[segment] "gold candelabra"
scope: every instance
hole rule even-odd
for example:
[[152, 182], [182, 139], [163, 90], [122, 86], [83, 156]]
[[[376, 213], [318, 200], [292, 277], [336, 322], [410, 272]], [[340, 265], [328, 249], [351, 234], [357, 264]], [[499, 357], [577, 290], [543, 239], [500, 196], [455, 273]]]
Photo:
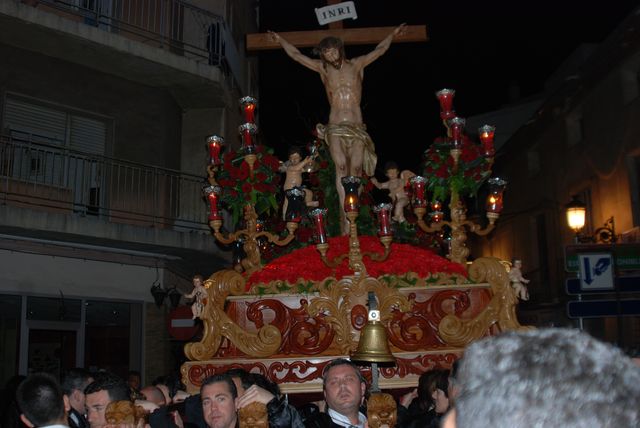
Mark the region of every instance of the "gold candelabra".
[[324, 264], [331, 268], [337, 267], [348, 257], [350, 269], [358, 276], [367, 276], [366, 269], [363, 262], [363, 255], [374, 261], [384, 261], [390, 256], [392, 239], [390, 224], [390, 213], [392, 208], [391, 204], [380, 204], [374, 209], [378, 213], [380, 241], [384, 247], [384, 253], [361, 252], [356, 222], [359, 212], [359, 191], [361, 179], [354, 176], [343, 177], [342, 182], [345, 192], [344, 206], [346, 217], [349, 222], [349, 251], [331, 260], [327, 257], [329, 246], [326, 237], [324, 222], [325, 209], [315, 209], [310, 214], [316, 226], [316, 233], [318, 241], [316, 247]]
[[[486, 205], [487, 217], [489, 224], [484, 227], [467, 219], [466, 214], [466, 207], [460, 197], [458, 189], [454, 185], [454, 180], [449, 181], [450, 204], [450, 220], [446, 221], [442, 219], [443, 213], [437, 200], [432, 205], [431, 221], [428, 225], [424, 218], [427, 212], [425, 196], [425, 189], [428, 179], [419, 175], [410, 180], [413, 186], [414, 198], [413, 204], [418, 226], [426, 233], [441, 232], [445, 226], [451, 228], [451, 246], [447, 257], [452, 261], [465, 264], [470, 252], [466, 245], [467, 231], [483, 237], [492, 231], [503, 207], [502, 196], [506, 184], [505, 180], [498, 178], [492, 178], [488, 180], [490, 187]], [[449, 153], [453, 162], [451, 166], [451, 176], [458, 175], [462, 160], [463, 148], [466, 144], [464, 134], [465, 119], [456, 116], [453, 106], [453, 98], [456, 92], [447, 88], [436, 92], [440, 105], [440, 115], [447, 132], [447, 141], [450, 148]], [[485, 125], [478, 130], [481, 146], [480, 150], [489, 167], [488, 172], [493, 162], [495, 154], [493, 139], [496, 127]]]
[[240, 239], [243, 239], [243, 248], [247, 256], [240, 264], [243, 271], [250, 273], [260, 268], [260, 254], [258, 242], [259, 238], [263, 237], [273, 244], [280, 246], [286, 246], [294, 239], [296, 231], [298, 227], [298, 223], [293, 221], [286, 222], [286, 228], [289, 234], [283, 238], [277, 235], [267, 231], [259, 230], [258, 217], [253, 206], [248, 203], [244, 209], [245, 228], [227, 234], [221, 233], [222, 219], [209, 220], [209, 225], [213, 230], [215, 238], [220, 242], [224, 244], [230, 244]]
[[465, 230], [467, 227], [470, 232], [480, 236], [484, 236], [491, 232], [495, 227], [495, 221], [499, 218], [499, 214], [488, 212], [487, 217], [490, 223], [485, 227], [466, 219], [466, 208], [455, 191], [452, 195], [450, 205], [451, 221], [444, 221], [432, 222], [428, 225], [423, 219], [427, 211], [425, 207], [415, 207], [414, 212], [417, 218], [417, 224], [423, 231], [429, 233], [440, 232], [445, 225], [451, 228], [451, 247], [447, 257], [452, 261], [463, 264], [466, 263], [470, 250], [466, 247], [467, 234]]

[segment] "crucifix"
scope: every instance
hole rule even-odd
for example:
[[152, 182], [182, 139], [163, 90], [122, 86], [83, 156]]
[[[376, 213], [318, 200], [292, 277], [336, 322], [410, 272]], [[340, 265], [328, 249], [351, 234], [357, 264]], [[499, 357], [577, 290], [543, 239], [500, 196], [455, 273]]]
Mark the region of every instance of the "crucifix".
[[[345, 45], [358, 45], [375, 44], [381, 41], [392, 31], [394, 27], [383, 27], [353, 28], [345, 29], [342, 21], [338, 21], [327, 24], [329, 28], [324, 30], [306, 31], [284, 32], [279, 34], [296, 47], [315, 47], [323, 38], [331, 36], [341, 38]], [[275, 49], [279, 49], [280, 45], [275, 41], [271, 40], [268, 33], [255, 33], [246, 35], [246, 45], [247, 51], [251, 51]], [[428, 40], [425, 25], [407, 25], [403, 34], [396, 37], [393, 42], [423, 42]], [[340, 0], [328, 0], [327, 5], [337, 4]]]
[[[384, 27], [357, 29], [344, 29], [339, 21], [328, 30], [305, 32], [292, 32], [279, 34], [272, 32], [247, 36], [247, 49], [258, 49], [281, 48], [295, 61], [307, 68], [318, 73], [324, 85], [330, 107], [328, 124], [318, 124], [316, 128], [318, 137], [326, 142], [336, 170], [335, 180], [340, 206], [340, 228], [343, 235], [349, 234], [350, 225], [345, 214], [346, 204], [345, 183], [357, 183], [359, 187], [362, 174], [374, 176], [377, 159], [373, 142], [366, 130], [360, 107], [363, 75], [365, 67], [375, 61], [387, 51], [393, 41], [419, 41], [426, 40], [426, 29], [423, 25], [409, 27], [404, 24], [397, 27]], [[367, 44], [377, 43], [376, 47], [370, 52], [364, 55], [349, 59], [345, 57], [344, 44]], [[318, 46], [320, 58], [316, 59], [304, 55], [298, 48], [302, 46]], [[329, 0], [337, 9], [348, 3], [337, 4], [335, 0]], [[256, 37], [261, 41], [254, 44]]]

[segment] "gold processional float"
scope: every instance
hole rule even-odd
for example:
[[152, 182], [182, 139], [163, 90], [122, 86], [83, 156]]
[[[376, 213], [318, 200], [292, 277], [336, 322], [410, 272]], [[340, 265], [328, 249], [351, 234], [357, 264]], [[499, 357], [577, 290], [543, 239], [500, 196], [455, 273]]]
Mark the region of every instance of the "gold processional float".
[[[247, 122], [239, 127], [243, 145], [237, 153], [230, 151], [221, 157], [224, 140], [216, 135], [206, 138], [209, 151], [208, 184], [203, 190], [209, 205], [209, 224], [218, 243], [239, 245], [244, 252], [234, 267], [216, 272], [203, 282], [208, 294], [201, 300], [204, 329], [201, 340], [184, 346], [188, 361], [181, 368], [183, 382], [191, 394], [198, 391], [203, 378], [235, 367], [262, 374], [278, 384], [284, 394], [321, 392], [323, 367], [332, 360], [343, 356], [362, 363], [374, 390], [414, 388], [421, 373], [434, 368], [449, 368], [471, 341], [503, 331], [522, 328], [515, 315], [517, 300], [504, 265], [497, 258], [481, 257], [468, 264], [467, 231], [483, 236], [492, 231], [502, 209], [502, 194], [506, 181], [489, 177], [494, 155], [493, 140], [494, 128], [486, 125], [479, 129], [480, 144], [473, 143], [464, 133], [464, 120], [456, 116], [452, 106], [454, 91], [445, 89], [437, 93], [448, 137], [437, 140], [425, 151], [425, 175], [411, 178], [411, 202], [417, 226], [423, 233], [441, 233], [450, 229], [451, 237], [447, 259], [429, 250], [408, 244], [392, 243], [391, 204], [376, 205], [379, 238], [358, 235], [359, 197], [363, 181], [359, 176], [342, 179], [345, 191], [344, 209], [349, 223], [348, 237], [327, 237], [326, 209], [316, 208], [308, 212], [308, 219], [314, 227], [315, 245], [301, 248], [263, 264], [260, 251], [270, 245], [286, 246], [293, 242], [306, 209], [304, 188], [287, 189], [286, 231], [279, 233], [266, 231], [257, 211], [267, 211], [257, 196], [270, 193], [267, 204], [275, 209], [275, 186], [265, 175], [265, 171], [277, 171], [278, 163], [266, 148], [256, 145], [255, 99], [248, 97], [239, 100]], [[488, 224], [484, 227], [467, 219], [461, 192], [475, 192], [485, 180], [490, 186], [486, 207]], [[241, 228], [224, 233], [220, 200], [237, 201], [232, 211]], [[441, 201], [449, 198], [450, 220], [445, 221]], [[433, 192], [433, 198], [427, 202], [426, 191]], [[430, 205], [430, 221], [423, 220]]]

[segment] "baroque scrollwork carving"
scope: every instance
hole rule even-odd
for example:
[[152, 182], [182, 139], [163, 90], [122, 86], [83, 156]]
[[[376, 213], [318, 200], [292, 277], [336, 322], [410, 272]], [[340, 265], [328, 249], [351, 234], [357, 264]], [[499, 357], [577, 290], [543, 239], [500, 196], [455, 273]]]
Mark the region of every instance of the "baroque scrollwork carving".
[[336, 335], [335, 340], [336, 344], [341, 352], [347, 354], [355, 348], [354, 336], [351, 329], [350, 317], [349, 312], [351, 305], [351, 300], [350, 291], [353, 283], [351, 278], [344, 278], [339, 281], [325, 281], [324, 288], [320, 290], [320, 297], [312, 298], [307, 308], [309, 315], [315, 317], [322, 315], [329, 324], [331, 324]]
[[203, 336], [200, 342], [190, 343], [184, 346], [185, 355], [191, 360], [203, 361], [212, 358], [218, 350], [223, 337], [227, 338], [239, 349], [248, 355], [263, 357], [273, 354], [280, 346], [282, 339], [280, 332], [277, 328], [271, 325], [266, 325], [259, 329], [257, 333], [250, 333], [241, 328], [225, 313], [224, 308], [226, 299], [229, 294], [238, 295], [244, 292], [245, 278], [233, 270], [224, 270], [214, 273], [204, 284], [208, 293], [202, 317], [204, 325]]
[[448, 345], [457, 346], [464, 346], [472, 341], [488, 334], [491, 327], [496, 324], [502, 331], [525, 328], [519, 324], [515, 312], [515, 307], [517, 299], [511, 287], [506, 270], [497, 258], [480, 258], [469, 267], [469, 277], [475, 283], [487, 282], [491, 285], [492, 297], [489, 303], [478, 316], [470, 320], [464, 320], [454, 315], [446, 315], [439, 324], [439, 335]]
[[404, 312], [410, 310], [411, 305], [406, 297], [400, 293], [397, 288], [371, 277], [349, 277], [336, 281], [329, 281], [324, 283], [324, 288], [320, 290], [320, 296], [312, 299], [307, 310], [311, 316], [324, 315], [326, 319], [333, 327], [336, 333], [336, 342], [341, 352], [347, 354], [355, 350], [357, 343], [354, 338], [354, 329], [359, 329], [350, 313], [355, 301], [364, 298], [369, 291], [373, 291], [377, 297], [382, 322], [388, 322], [392, 317], [393, 312], [397, 310]]

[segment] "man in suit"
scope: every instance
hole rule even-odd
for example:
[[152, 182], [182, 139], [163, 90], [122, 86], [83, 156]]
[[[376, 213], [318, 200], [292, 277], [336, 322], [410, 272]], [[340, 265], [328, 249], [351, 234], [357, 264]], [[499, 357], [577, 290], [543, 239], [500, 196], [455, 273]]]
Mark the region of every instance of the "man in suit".
[[68, 424], [70, 428], [88, 428], [89, 426], [85, 416], [85, 401], [86, 399], [84, 391], [87, 385], [93, 382], [93, 378], [87, 370], [80, 368], [75, 368], [68, 371], [63, 378], [61, 386], [64, 394], [68, 397], [71, 408], [68, 415]]

